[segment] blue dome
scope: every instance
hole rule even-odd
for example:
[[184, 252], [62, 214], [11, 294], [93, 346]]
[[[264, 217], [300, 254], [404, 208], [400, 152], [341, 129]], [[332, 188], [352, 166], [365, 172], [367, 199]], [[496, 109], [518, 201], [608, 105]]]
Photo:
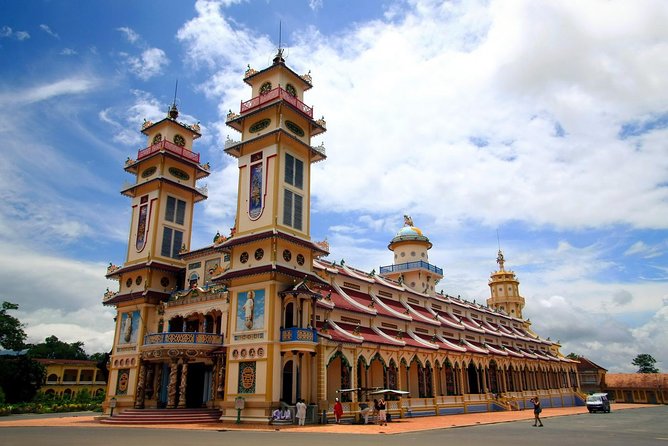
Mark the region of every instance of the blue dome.
[[422, 237], [423, 235], [422, 231], [418, 228], [413, 226], [404, 226], [397, 232], [396, 237], [402, 237], [411, 236], [416, 237], [414, 236]]

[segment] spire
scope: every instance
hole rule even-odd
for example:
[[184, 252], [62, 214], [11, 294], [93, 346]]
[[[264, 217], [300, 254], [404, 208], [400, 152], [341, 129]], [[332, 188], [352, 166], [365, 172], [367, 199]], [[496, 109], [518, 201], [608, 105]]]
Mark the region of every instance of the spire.
[[172, 104], [168, 112], [168, 117], [172, 119], [172, 120], [176, 120], [179, 114], [176, 104], [176, 100], [178, 87], [178, 80], [177, 78], [175, 88], [174, 99]]
[[284, 60], [283, 53], [284, 49], [282, 47], [282, 23], [283, 22], [279, 21], [279, 40], [277, 53], [273, 60], [273, 64], [285, 63], [285, 58]]

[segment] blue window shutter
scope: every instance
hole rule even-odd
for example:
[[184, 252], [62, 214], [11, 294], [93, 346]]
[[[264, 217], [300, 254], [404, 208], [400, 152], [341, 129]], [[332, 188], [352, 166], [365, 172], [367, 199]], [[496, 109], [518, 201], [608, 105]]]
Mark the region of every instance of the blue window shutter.
[[303, 187], [303, 163], [301, 160], [295, 159], [295, 177], [294, 186], [299, 188], [302, 189]]
[[184, 224], [185, 213], [186, 205], [185, 201], [179, 200], [177, 200], [176, 218], [175, 223], [182, 225]]
[[165, 216], [165, 220], [167, 221], [174, 222], [175, 207], [176, 203], [176, 199], [173, 197], [167, 197]]
[[172, 229], [165, 227], [163, 231], [163, 237], [161, 249], [161, 255], [165, 257], [171, 257], [172, 235]]
[[294, 194], [294, 219], [293, 226], [295, 229], [302, 230], [302, 222], [303, 204], [302, 206], [303, 199], [301, 195]]
[[285, 159], [285, 182], [291, 185], [294, 185], [294, 161], [295, 161], [294, 157], [288, 154], [286, 154]]
[[171, 257], [176, 258], [178, 258], [178, 254], [181, 248], [183, 239], [183, 232], [181, 231], [176, 231], [175, 229], [174, 234], [174, 239], [172, 253]]
[[283, 224], [290, 226], [292, 226], [292, 196], [293, 196], [292, 192], [288, 190], [284, 190], [284, 199], [283, 220]]

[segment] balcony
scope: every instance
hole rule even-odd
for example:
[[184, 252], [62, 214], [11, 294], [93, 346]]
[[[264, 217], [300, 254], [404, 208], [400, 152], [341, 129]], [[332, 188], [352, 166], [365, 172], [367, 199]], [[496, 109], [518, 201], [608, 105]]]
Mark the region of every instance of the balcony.
[[275, 88], [264, 94], [262, 94], [247, 101], [241, 102], [240, 111], [241, 114], [248, 112], [267, 103], [278, 99], [282, 99], [310, 118], [313, 118], [313, 108], [306, 105], [296, 97], [290, 94], [280, 86]]
[[137, 160], [138, 161], [149, 156], [154, 153], [161, 151], [166, 151], [196, 163], [199, 163], [200, 158], [200, 154], [191, 151], [185, 148], [165, 140], [164, 140], [138, 151]]
[[419, 269], [425, 269], [441, 276], [443, 276], [443, 269], [435, 266], [423, 261], [417, 261], [413, 262], [409, 262], [400, 264], [385, 266], [380, 266], [380, 274], [392, 274], [390, 273], [405, 271]]
[[178, 344], [189, 344], [199, 346], [220, 346], [223, 342], [223, 335], [211, 333], [195, 332], [169, 332], [167, 333], [157, 333], [149, 334], [144, 337], [144, 347], [149, 346], [160, 346]]
[[293, 328], [281, 329], [281, 342], [317, 342], [317, 334], [316, 330], [308, 328], [303, 328], [291, 327]]

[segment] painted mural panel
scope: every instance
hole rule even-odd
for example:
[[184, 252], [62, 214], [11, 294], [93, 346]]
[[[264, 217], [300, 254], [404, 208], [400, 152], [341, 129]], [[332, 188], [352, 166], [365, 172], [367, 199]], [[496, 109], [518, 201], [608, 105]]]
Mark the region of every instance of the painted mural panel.
[[237, 322], [236, 327], [238, 331], [264, 329], [264, 317], [265, 289], [253, 290], [245, 292], [239, 293], [237, 303]]
[[211, 282], [211, 278], [215, 275], [220, 274], [221, 271], [219, 270], [220, 266], [220, 258], [207, 260], [205, 264], [204, 277], [204, 284], [208, 284]]
[[130, 373], [129, 369], [120, 369], [118, 372], [116, 387], [116, 395], [126, 395], [128, 390], [129, 378], [129, 373]]
[[132, 312], [121, 313], [121, 330], [119, 342], [120, 344], [137, 343], [137, 336], [139, 327], [140, 317], [139, 311]]
[[240, 362], [239, 366], [238, 394], [246, 394], [255, 393], [256, 375], [256, 362]]
[[144, 248], [146, 244], [147, 239], [148, 223], [148, 204], [143, 204], [139, 210], [138, 224], [137, 228], [136, 245], [136, 251], [141, 252]]
[[262, 194], [263, 179], [262, 176], [263, 169], [262, 168], [262, 163], [258, 163], [251, 166], [250, 173], [250, 190], [249, 213], [249, 217], [253, 220], [259, 218], [262, 212], [263, 205]]

